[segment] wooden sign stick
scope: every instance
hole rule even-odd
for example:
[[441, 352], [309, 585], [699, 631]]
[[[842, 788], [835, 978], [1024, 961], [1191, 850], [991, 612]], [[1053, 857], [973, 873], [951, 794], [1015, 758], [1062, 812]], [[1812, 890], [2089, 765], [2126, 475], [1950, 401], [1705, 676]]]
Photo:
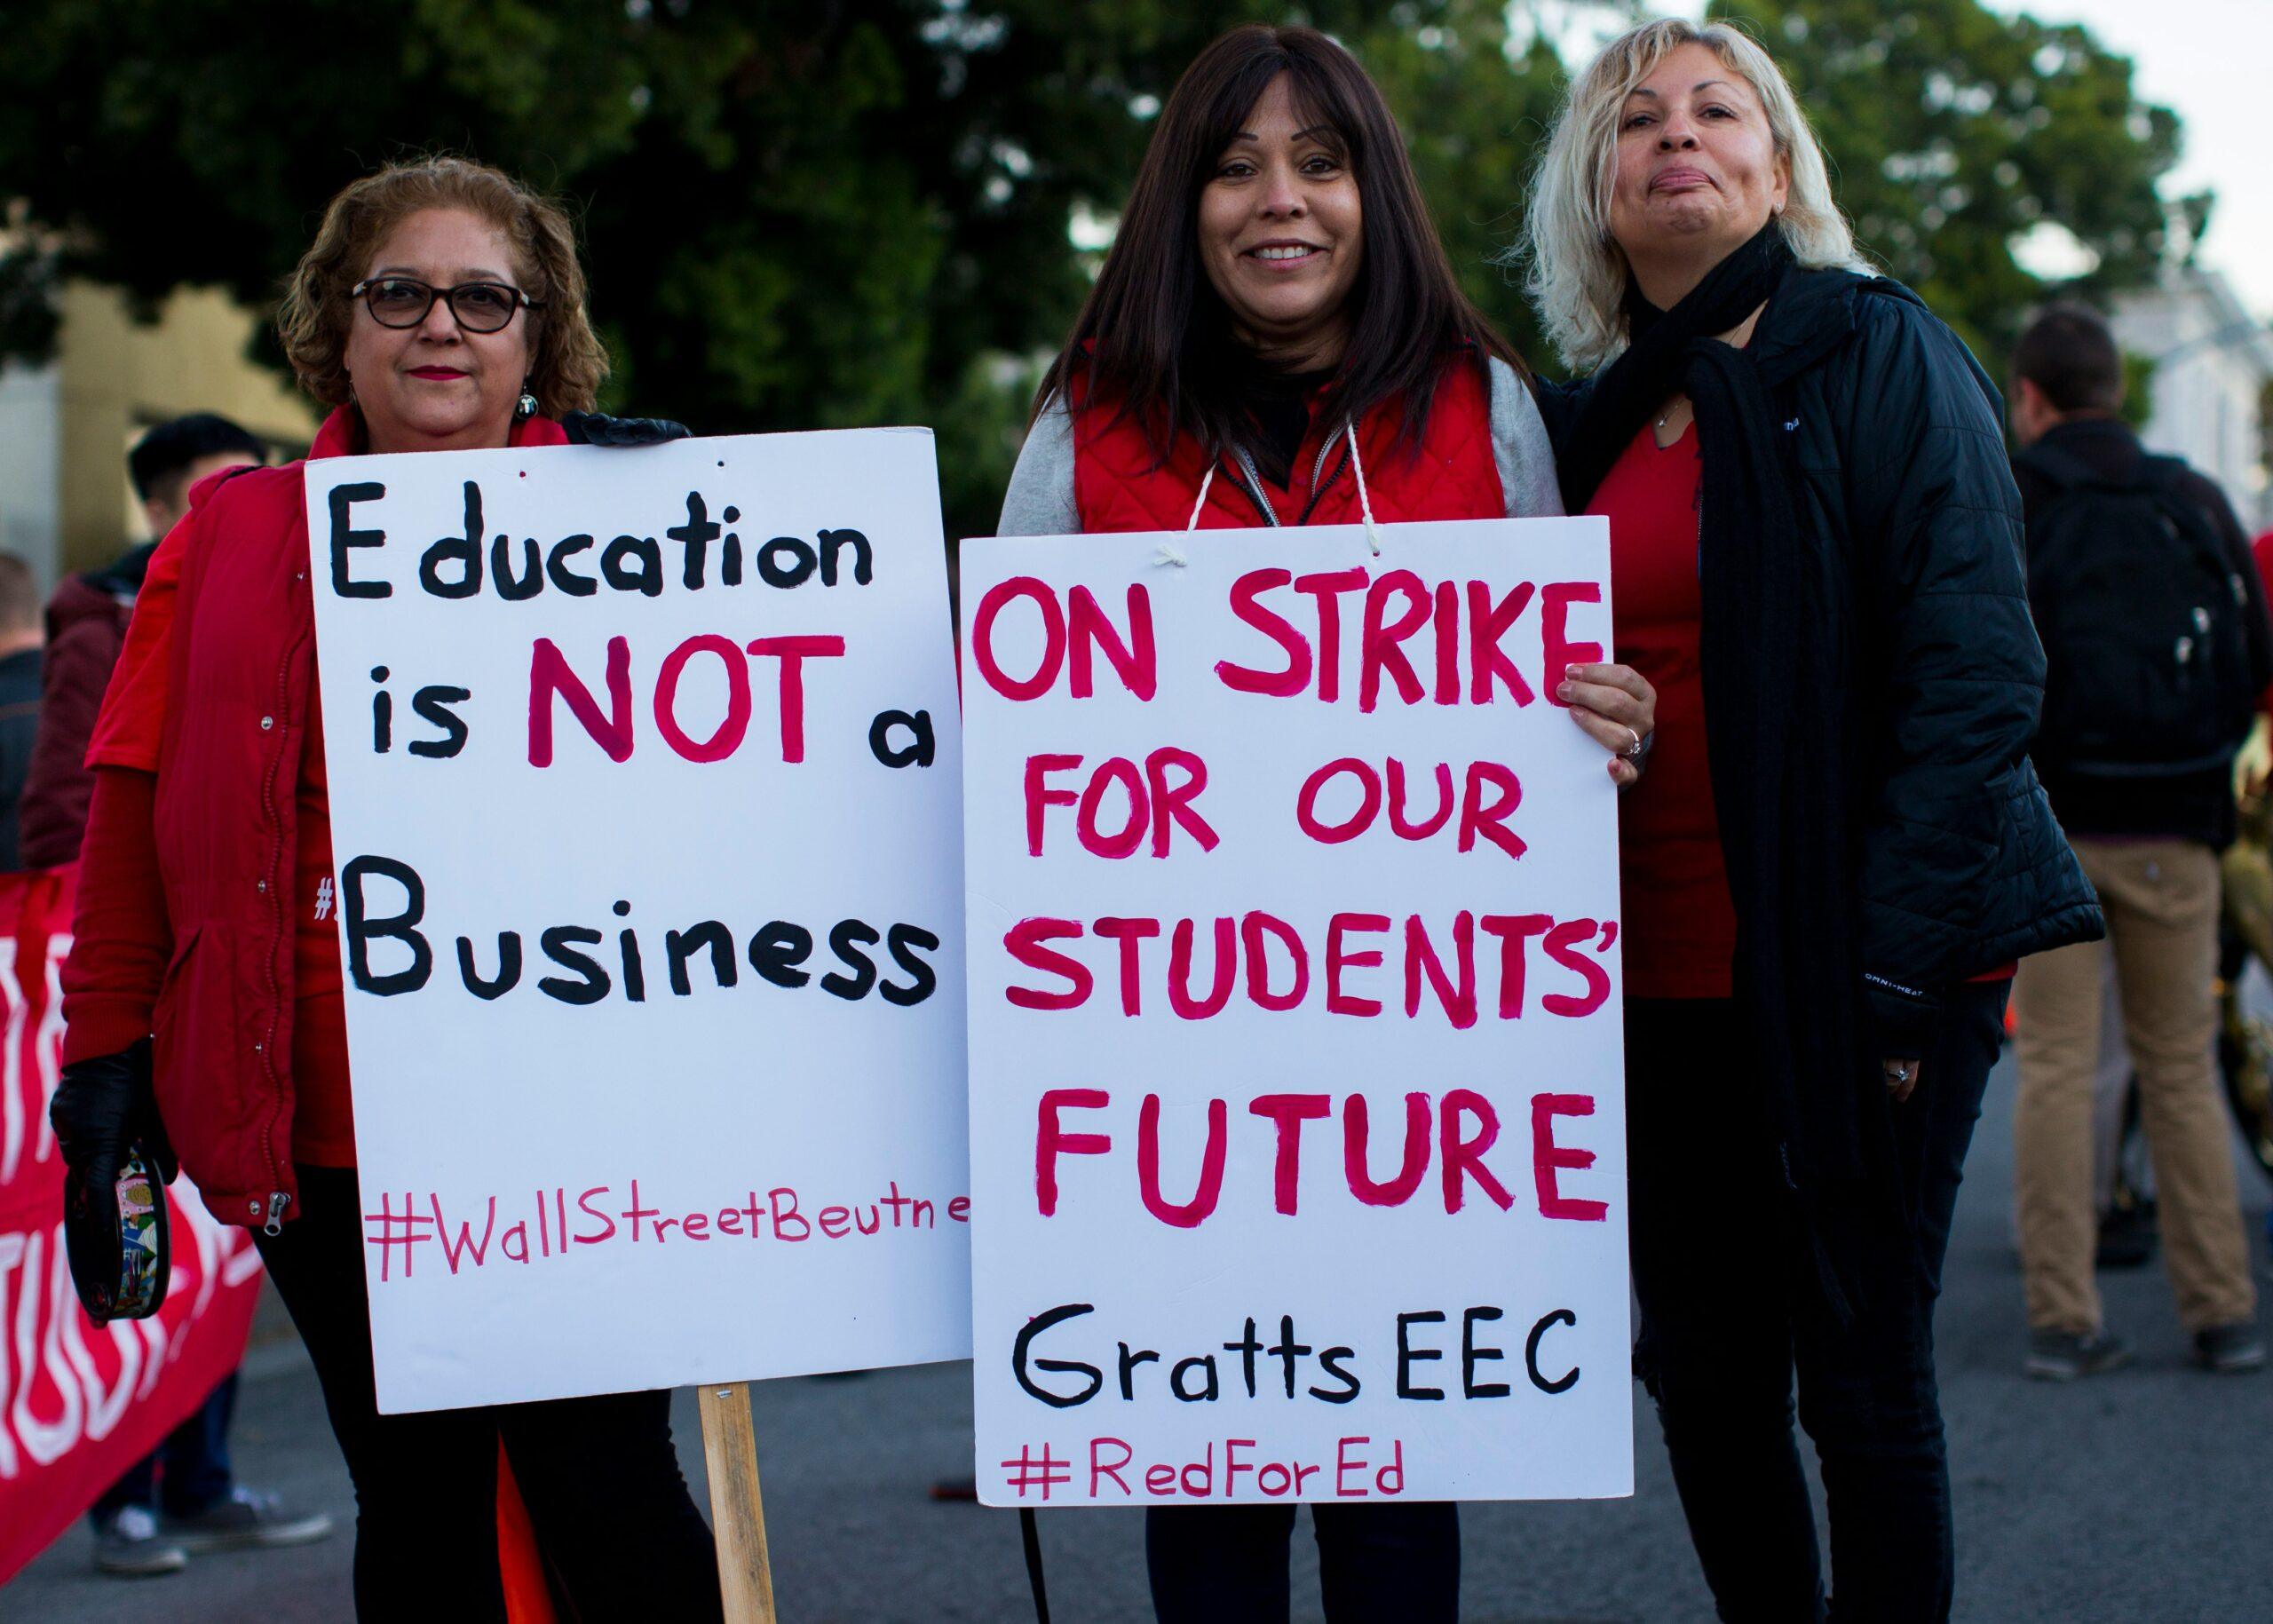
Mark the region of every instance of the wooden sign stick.
[[778, 1624], [764, 1522], [748, 1382], [706, 1385], [698, 1390], [708, 1478], [726, 1624]]

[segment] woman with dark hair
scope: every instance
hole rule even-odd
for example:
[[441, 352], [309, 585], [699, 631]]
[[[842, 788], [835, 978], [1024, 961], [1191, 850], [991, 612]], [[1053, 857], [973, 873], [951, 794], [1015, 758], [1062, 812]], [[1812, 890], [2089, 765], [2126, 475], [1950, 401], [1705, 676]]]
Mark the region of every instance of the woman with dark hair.
[[[1533, 290], [1550, 335], [1585, 381], [1554, 404], [1565, 502], [1610, 519], [1616, 647], [1657, 683], [1665, 725], [1648, 780], [1620, 807], [1631, 1249], [1643, 1334], [1637, 1360], [1656, 1403], [1691, 1536], [1723, 1619], [1746, 1624], [1927, 1624], [1950, 1616], [1953, 1566], [1950, 1484], [1933, 1359], [1933, 1315], [1955, 1199], [2017, 958], [2101, 934], [2099, 910], [2028, 762], [2046, 671], [2024, 593], [2020, 503], [2006, 460], [1996, 393], [1962, 344], [1907, 289], [1867, 272], [1831, 193], [1826, 162], [1788, 82], [1758, 43], [1727, 24], [1666, 20], [1628, 31], [1573, 79], [1531, 201]], [[1798, 1417], [1815, 1444], [1829, 1511], [1832, 1593], [1826, 1599], [1810, 1493], [1792, 1433], [1795, 1378]]]
[[[1545, 434], [1519, 360], [1459, 290], [1382, 94], [1348, 52], [1316, 31], [1255, 26], [1225, 34], [1192, 62], [1165, 106], [1095, 289], [1037, 394], [1034, 419], [1004, 503], [1000, 535], [1042, 535], [1552, 515], [1562, 511]], [[1455, 1508], [1443, 1503], [1350, 1507], [1313, 1505], [1328, 1619], [1451, 1620], [1458, 1612], [1459, 1541]], [[1287, 1619], [1291, 1505], [1148, 1510], [1147, 1557], [1156, 1612], [1167, 1622]], [[1621, 786], [1634, 782], [1651, 725], [1651, 690], [1622, 665], [1574, 666], [1562, 691], [1575, 721], [1611, 752], [1607, 769]]]
[[[668, 1391], [408, 1414], [377, 1411], [351, 1091], [345, 1033], [302, 463], [231, 468], [201, 481], [153, 558], [87, 754], [95, 781], [79, 873], [74, 949], [63, 970], [66, 1063], [51, 1113], [66, 1163], [66, 1232], [82, 1295], [106, 1311], [120, 1260], [117, 1169], [137, 1150], [170, 1177], [176, 1154], [215, 1218], [248, 1228], [313, 1362], [358, 1500], [353, 1590], [360, 1617], [503, 1620], [498, 1461], [509, 1462], [564, 1612], [582, 1620], [717, 1620], [723, 1612], [712, 1541], [684, 1482], [671, 1438]], [[392, 164], [340, 192], [289, 282], [279, 320], [284, 351], [305, 390], [330, 409], [309, 458], [672, 438], [683, 428], [588, 416], [608, 360], [589, 322], [574, 230], [564, 210], [498, 170], [459, 159]]]

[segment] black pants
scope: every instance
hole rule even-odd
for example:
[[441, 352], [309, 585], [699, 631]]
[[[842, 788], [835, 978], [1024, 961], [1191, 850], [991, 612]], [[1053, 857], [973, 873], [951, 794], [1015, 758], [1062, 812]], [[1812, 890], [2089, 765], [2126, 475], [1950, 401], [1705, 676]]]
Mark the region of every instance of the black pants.
[[[1627, 1012], [1631, 1253], [1643, 1327], [1638, 1362], [1657, 1404], [1689, 1528], [1722, 1619], [1732, 1624], [1937, 1624], [1951, 1612], [1953, 1559], [1950, 1489], [1933, 1355], [1932, 1317], [1959, 1181], [2000, 1039], [2007, 983], [1961, 986], [1949, 999], [1913, 1097], [1894, 1108], [1909, 1235], [1885, 1237], [1853, 1318], [1842, 1327], [1822, 1304], [1798, 1261], [1804, 1252], [1733, 1005], [1721, 1001], [1630, 1001]], [[1829, 1512], [1833, 1588], [1827, 1612], [1810, 1495], [1792, 1431], [1795, 1369], [1799, 1420], [1817, 1448]]]
[[[1153, 1508], [1146, 1513], [1146, 1558], [1153, 1604], [1160, 1624], [1281, 1624], [1290, 1617], [1288, 1550], [1296, 1515], [1294, 1505]], [[1319, 1553], [1325, 1616], [1329, 1624], [1369, 1624], [1394, 1619], [1404, 1624], [1449, 1624], [1457, 1618], [1460, 1555], [1456, 1506], [1449, 1501], [1358, 1506], [1313, 1504], [1311, 1508]]]
[[235, 1487], [226, 1439], [237, 1390], [237, 1377], [234, 1370], [152, 1453], [132, 1467], [91, 1508], [90, 1517], [99, 1529], [130, 1504], [175, 1517], [194, 1517], [227, 1498]]
[[723, 1616], [712, 1539], [691, 1498], [671, 1442], [667, 1391], [382, 1416], [376, 1410], [368, 1310], [360, 1240], [360, 1197], [353, 1170], [298, 1167], [303, 1215], [275, 1237], [255, 1234], [260, 1254], [312, 1356], [358, 1498], [354, 1589], [359, 1618], [370, 1622], [503, 1620], [498, 1553], [495, 1456], [502, 1438], [557, 1592], [582, 1624], [653, 1619], [716, 1620]]

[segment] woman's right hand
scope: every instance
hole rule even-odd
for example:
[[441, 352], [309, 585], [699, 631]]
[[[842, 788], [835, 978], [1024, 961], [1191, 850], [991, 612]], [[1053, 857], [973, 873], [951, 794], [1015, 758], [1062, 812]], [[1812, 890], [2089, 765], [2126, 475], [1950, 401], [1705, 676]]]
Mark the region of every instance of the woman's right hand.
[[108, 1319], [118, 1290], [123, 1260], [121, 1222], [116, 1187], [121, 1167], [138, 1148], [161, 1178], [170, 1183], [178, 1167], [156, 1109], [153, 1088], [151, 1043], [147, 1037], [118, 1053], [66, 1065], [49, 1113], [65, 1164], [64, 1228], [70, 1268], [81, 1301], [99, 1321]]

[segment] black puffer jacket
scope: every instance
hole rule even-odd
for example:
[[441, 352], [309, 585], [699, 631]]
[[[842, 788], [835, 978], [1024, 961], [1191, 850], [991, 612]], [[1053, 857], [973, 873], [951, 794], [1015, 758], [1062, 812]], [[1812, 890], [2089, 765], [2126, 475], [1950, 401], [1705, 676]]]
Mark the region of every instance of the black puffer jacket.
[[[1961, 343], [1900, 284], [1843, 272], [1786, 272], [1747, 345], [1783, 426], [1802, 527], [1826, 551], [1833, 578], [1849, 603], [1855, 677], [1845, 708], [1858, 745], [1850, 805], [1824, 810], [1853, 828], [1861, 971], [1878, 1054], [1918, 1055], [1945, 986], [2047, 947], [2098, 938], [2104, 931], [2096, 898], [2066, 844], [2026, 755], [2039, 718], [2045, 665], [2026, 600], [2021, 507], [2004, 450], [1998, 393]], [[1550, 436], [1567, 433], [1588, 386], [1543, 392]]]

